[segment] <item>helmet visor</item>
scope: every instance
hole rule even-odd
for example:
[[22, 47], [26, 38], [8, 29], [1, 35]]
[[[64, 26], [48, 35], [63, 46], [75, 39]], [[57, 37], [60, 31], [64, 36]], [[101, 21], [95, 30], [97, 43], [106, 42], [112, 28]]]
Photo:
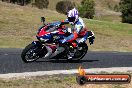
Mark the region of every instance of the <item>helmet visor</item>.
[[68, 21], [70, 22], [74, 22], [75, 21], [75, 17], [68, 17]]

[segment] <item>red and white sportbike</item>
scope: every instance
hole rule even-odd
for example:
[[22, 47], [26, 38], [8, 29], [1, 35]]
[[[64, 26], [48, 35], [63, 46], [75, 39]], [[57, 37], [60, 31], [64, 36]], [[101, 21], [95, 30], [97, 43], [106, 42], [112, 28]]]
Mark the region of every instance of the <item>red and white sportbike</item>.
[[73, 56], [70, 60], [70, 61], [73, 60], [79, 60], [83, 58], [87, 52], [88, 51], [88, 47], [84, 40], [85, 40], [89, 39], [89, 43], [92, 44], [93, 44], [95, 38], [93, 32], [85, 30], [83, 31], [79, 34], [77, 39], [73, 41], [67, 42], [64, 44], [62, 44], [60, 40], [61, 40], [70, 35], [70, 33], [66, 30], [65, 24], [67, 24], [67, 22], [61, 22], [61, 21], [45, 24], [45, 18], [43, 17], [41, 17], [41, 20], [44, 24], [41, 28], [40, 27], [36, 36], [38, 40], [39, 41], [34, 41], [30, 44], [25, 47], [22, 52], [21, 55], [22, 60], [26, 63], [31, 62], [33, 62], [40, 58], [42, 58], [47, 59], [45, 58], [52, 59], [65, 59], [69, 60], [68, 58], [68, 54], [69, 55], [73, 54]]

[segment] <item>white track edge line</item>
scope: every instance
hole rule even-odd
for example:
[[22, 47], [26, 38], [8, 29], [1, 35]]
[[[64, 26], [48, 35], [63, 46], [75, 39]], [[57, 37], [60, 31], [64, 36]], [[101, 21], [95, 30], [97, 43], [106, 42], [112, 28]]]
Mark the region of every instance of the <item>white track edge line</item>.
[[[78, 73], [78, 69], [72, 69], [68, 70], [58, 70], [44, 71], [29, 72], [18, 73], [14, 73], [0, 74], [0, 78], [22, 78], [34, 76], [39, 76], [48, 75], [63, 74], [74, 74]], [[95, 68], [85, 69], [86, 73], [93, 73], [106, 72], [110, 73], [117, 72], [124, 72], [122, 73], [128, 72], [132, 72], [132, 67], [113, 67], [111, 68]]]

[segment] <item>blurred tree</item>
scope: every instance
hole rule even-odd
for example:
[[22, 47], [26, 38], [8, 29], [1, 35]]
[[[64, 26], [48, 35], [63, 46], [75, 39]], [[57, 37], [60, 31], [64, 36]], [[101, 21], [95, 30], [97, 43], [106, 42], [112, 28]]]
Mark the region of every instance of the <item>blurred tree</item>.
[[114, 7], [114, 11], [119, 12], [120, 11], [119, 6], [117, 3]]
[[95, 7], [94, 9], [95, 4], [94, 0], [82, 0], [81, 4], [82, 5], [78, 7], [80, 14], [80, 16], [90, 19], [93, 19], [95, 12]]
[[35, 6], [35, 0], [31, 0], [32, 7]]
[[11, 2], [9, 3], [14, 3], [15, 4], [16, 3], [23, 6], [27, 4], [31, 3], [31, 0], [3, 0], [1, 1]]
[[66, 14], [67, 11], [74, 8], [75, 4], [72, 2], [68, 0], [63, 0], [65, 1], [61, 1], [57, 3], [56, 7], [56, 11], [60, 13]]
[[122, 22], [125, 23], [131, 23], [132, 25], [132, 0], [121, 0], [119, 6], [120, 4], [120, 9], [122, 13], [121, 18], [122, 16]]
[[35, 0], [35, 5], [40, 9], [47, 8], [49, 3], [49, 1], [47, 0]]

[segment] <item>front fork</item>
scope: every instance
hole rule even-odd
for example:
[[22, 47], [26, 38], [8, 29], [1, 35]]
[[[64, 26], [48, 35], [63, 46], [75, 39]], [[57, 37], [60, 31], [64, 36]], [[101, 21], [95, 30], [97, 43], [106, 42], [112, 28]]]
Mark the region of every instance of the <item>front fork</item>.
[[44, 45], [38, 41], [34, 41], [31, 43], [35, 45], [34, 46], [38, 47], [38, 50], [36, 50], [37, 55], [41, 56], [40, 57], [40, 58], [44, 56], [48, 53], [48, 50], [45, 45]]

